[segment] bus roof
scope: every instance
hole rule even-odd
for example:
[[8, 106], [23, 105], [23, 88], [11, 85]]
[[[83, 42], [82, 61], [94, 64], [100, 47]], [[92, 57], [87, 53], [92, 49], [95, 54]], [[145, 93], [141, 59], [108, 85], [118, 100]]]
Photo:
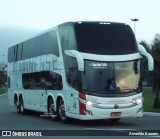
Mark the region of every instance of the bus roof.
[[41, 32], [37, 34], [32, 36], [32, 37], [27, 38], [23, 40], [18, 41], [9, 46], [10, 47], [14, 46], [18, 44], [26, 41], [31, 39], [40, 35], [42, 35], [53, 30], [56, 30], [58, 27], [63, 26], [69, 25], [80, 24], [84, 23], [84, 24], [88, 23], [87, 24], [91, 23], [90, 24], [94, 23], [101, 24], [117, 24], [128, 25], [125, 23], [116, 22], [106, 21], [73, 21], [75, 22], [69, 21], [71, 22], [65, 22], [56, 26], [52, 27]]

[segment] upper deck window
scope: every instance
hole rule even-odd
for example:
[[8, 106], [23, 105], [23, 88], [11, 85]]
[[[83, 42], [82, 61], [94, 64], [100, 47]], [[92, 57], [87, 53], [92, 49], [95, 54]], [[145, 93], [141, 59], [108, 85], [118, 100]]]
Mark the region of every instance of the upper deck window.
[[76, 23], [75, 26], [75, 31], [77, 42], [78, 51], [86, 53], [98, 54], [107, 55], [119, 55], [137, 53], [138, 51], [137, 44], [132, 30], [131, 29], [128, 25], [120, 23], [110, 23], [106, 24], [97, 22], [87, 22], [83, 23]]

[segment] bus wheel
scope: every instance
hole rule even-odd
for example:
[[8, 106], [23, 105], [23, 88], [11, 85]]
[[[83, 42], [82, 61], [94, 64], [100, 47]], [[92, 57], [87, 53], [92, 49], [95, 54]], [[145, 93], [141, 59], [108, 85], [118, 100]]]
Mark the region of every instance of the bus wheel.
[[22, 114], [26, 114], [26, 110], [27, 111], [24, 107], [24, 105], [23, 98], [21, 96], [19, 104], [19, 108], [18, 112]]
[[53, 99], [51, 98], [49, 98], [48, 103], [48, 113], [53, 120], [57, 120], [57, 116], [55, 110], [54, 111], [54, 106]]
[[65, 108], [63, 99], [60, 99], [57, 107], [58, 115], [59, 120], [63, 122], [67, 122], [68, 120], [68, 118], [65, 113]]
[[14, 102], [14, 104], [18, 113], [20, 113], [20, 104], [17, 98], [18, 97], [15, 97]]

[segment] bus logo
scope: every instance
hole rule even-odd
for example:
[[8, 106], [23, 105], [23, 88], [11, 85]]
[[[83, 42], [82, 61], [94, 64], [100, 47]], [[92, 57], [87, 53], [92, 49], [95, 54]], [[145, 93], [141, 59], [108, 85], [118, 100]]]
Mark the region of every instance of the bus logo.
[[115, 109], [118, 109], [119, 107], [118, 103], [117, 105], [116, 103], [114, 106]]

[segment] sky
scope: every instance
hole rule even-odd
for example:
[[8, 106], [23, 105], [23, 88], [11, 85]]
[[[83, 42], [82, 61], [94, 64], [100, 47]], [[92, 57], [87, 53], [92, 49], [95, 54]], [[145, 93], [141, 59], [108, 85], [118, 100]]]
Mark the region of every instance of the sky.
[[43, 30], [53, 27], [61, 23], [71, 21], [104, 21], [123, 22], [129, 24], [134, 31], [134, 22], [130, 20], [136, 18], [140, 20], [136, 22], [135, 31], [136, 37], [138, 41], [144, 40], [148, 43], [151, 43], [156, 33], [160, 33], [160, 16], [159, 12], [160, 6], [160, 0], [0, 0], [0, 26], [6, 24], [14, 25], [24, 27], [36, 29]]
[[160, 33], [160, 16], [159, 12], [160, 4], [160, 0], [0, 0], [0, 25], [5, 24], [12, 24], [21, 26], [34, 28], [41, 29], [46, 29], [54, 26], [61, 23], [69, 21], [81, 21], [85, 20], [98, 21], [105, 21], [124, 22], [130, 25], [134, 31], [134, 23], [130, 19], [137, 18], [140, 20], [136, 24], [136, 35], [138, 40], [143, 39], [147, 41], [151, 41], [156, 33]]

